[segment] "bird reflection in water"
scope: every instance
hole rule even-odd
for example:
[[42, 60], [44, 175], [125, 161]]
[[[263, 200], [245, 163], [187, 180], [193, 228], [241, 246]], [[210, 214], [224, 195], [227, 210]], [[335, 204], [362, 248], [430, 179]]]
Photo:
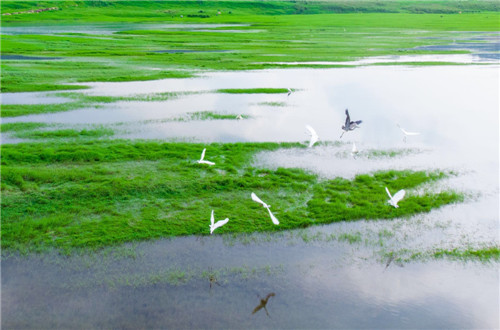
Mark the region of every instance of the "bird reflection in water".
[[272, 292], [271, 292], [263, 299], [259, 297], [260, 299], [260, 304], [254, 308], [253, 312], [251, 313], [253, 314], [257, 313], [260, 309], [264, 308], [265, 311], [267, 316], [270, 317], [270, 316], [266, 307], [267, 304], [270, 297], [274, 297], [276, 293]]

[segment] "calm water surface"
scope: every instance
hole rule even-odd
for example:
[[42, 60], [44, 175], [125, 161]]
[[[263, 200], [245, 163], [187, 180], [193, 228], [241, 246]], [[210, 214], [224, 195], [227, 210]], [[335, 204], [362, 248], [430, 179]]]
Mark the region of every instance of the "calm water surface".
[[[114, 96], [168, 92], [199, 92], [160, 102], [117, 102], [101, 108], [3, 119], [3, 122], [43, 122], [78, 128], [101, 124], [117, 129], [117, 137], [215, 142], [254, 141], [306, 141], [305, 123], [314, 127], [323, 143], [311, 149], [293, 149], [261, 153], [254, 160], [255, 166], [305, 168], [327, 178], [339, 176], [351, 178], [356, 174], [388, 169], [451, 170], [458, 174], [439, 183], [409, 191], [413, 194], [452, 189], [466, 193], [466, 201], [422, 215], [388, 221], [365, 220], [264, 235], [215, 235], [208, 237], [187, 237], [126, 245], [97, 253], [62, 257], [55, 253], [2, 258], [2, 325], [6, 328], [364, 328], [499, 328], [499, 264], [427, 259], [400, 264], [387, 258], [390, 253], [403, 258], [415, 253], [430, 254], [439, 249], [479, 248], [499, 245], [499, 93], [499, 65], [423, 67], [394, 66], [336, 69], [300, 69], [205, 73], [199, 78], [123, 83], [92, 83], [84, 93]], [[243, 120], [174, 121], [190, 113], [202, 111], [251, 116]], [[221, 94], [213, 91], [223, 88], [258, 88], [294, 88], [293, 94]], [[340, 138], [345, 108], [349, 108], [353, 120], [364, 120], [360, 128]], [[262, 297], [274, 292], [266, 307], [253, 314]], [[404, 141], [398, 123], [407, 130], [421, 133]], [[398, 151], [395, 157], [373, 157], [373, 151]], [[353, 141], [361, 152], [355, 160], [350, 153]], [[360, 237], [350, 242], [344, 237]], [[210, 287], [210, 276], [217, 281]]]

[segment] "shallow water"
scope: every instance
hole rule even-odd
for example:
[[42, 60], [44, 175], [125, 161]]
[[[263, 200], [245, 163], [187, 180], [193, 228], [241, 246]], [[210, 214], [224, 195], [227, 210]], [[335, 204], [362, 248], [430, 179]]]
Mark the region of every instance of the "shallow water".
[[85, 34], [108, 35], [118, 32], [124, 31], [141, 30], [187, 30], [191, 31], [213, 29], [229, 27], [236, 27], [249, 26], [246, 24], [169, 24], [133, 23], [125, 23], [119, 22], [117, 23], [96, 23], [74, 24], [64, 24], [58, 23], [53, 25], [51, 24], [24, 25], [18, 26], [10, 26], [2, 27], [1, 34], [12, 35], [19, 35], [30, 34], [39, 35], [56, 34], [79, 33]]
[[[378, 262], [366, 246], [334, 241], [322, 241], [306, 243], [293, 232], [266, 240], [266, 236], [254, 235], [255, 241], [245, 245], [240, 239], [213, 237], [188, 237], [129, 246], [120, 251], [109, 252], [63, 258], [52, 254], [2, 260], [2, 327], [54, 327], [61, 328], [80, 327], [167, 328], [444, 328], [498, 328], [498, 289], [498, 270], [495, 265], [441, 261], [400, 265], [382, 260]], [[259, 305], [259, 296], [264, 297], [270, 293], [275, 293], [266, 306], [269, 316], [264, 309], [252, 314], [253, 310]], [[210, 287], [209, 274], [213, 274], [217, 282]]]
[[[82, 109], [74, 111], [3, 119], [2, 122], [33, 121], [64, 124], [70, 128], [103, 123], [117, 130], [117, 137], [190, 140], [210, 142], [265, 141], [306, 141], [305, 124], [313, 126], [324, 143], [309, 149], [291, 149], [261, 153], [254, 158], [255, 166], [305, 168], [327, 178], [339, 176], [351, 178], [357, 174], [389, 169], [450, 170], [458, 174], [435, 185], [426, 186], [407, 192], [413, 194], [452, 189], [466, 193], [466, 201], [421, 215], [387, 221], [365, 220], [270, 234], [186, 237], [127, 245], [95, 253], [63, 257], [54, 253], [2, 258], [2, 325], [6, 328], [417, 328], [499, 328], [499, 262], [488, 263], [435, 260], [429, 257], [435, 250], [477, 248], [499, 245], [499, 96], [499, 65], [461, 65], [428, 67], [387, 66], [332, 69], [300, 69], [205, 73], [199, 78], [123, 83], [94, 83], [84, 92], [93, 95], [126, 95], [168, 92], [201, 92], [159, 102], [120, 102], [106, 105], [103, 109]], [[250, 115], [250, 120], [171, 121], [190, 113], [200, 111]], [[297, 89], [291, 94], [221, 94], [213, 91], [224, 88], [257, 88], [261, 87]], [[363, 120], [360, 128], [339, 138], [345, 117], [344, 108], [349, 108], [352, 120]], [[403, 260], [418, 252], [428, 258], [401, 264], [387, 259], [390, 253]], [[266, 307], [253, 314], [262, 297], [274, 292]], [[409, 131], [418, 131], [420, 135], [404, 138], [397, 123]], [[397, 156], [374, 156], [374, 151], [397, 151]], [[355, 160], [350, 154], [353, 141], [360, 151]], [[210, 273], [218, 280], [210, 289]], [[273, 210], [279, 219], [280, 210]]]

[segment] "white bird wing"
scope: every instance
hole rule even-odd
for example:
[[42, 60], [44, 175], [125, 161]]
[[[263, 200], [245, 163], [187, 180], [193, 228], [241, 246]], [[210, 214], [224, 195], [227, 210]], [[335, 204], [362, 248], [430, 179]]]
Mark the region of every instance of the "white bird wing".
[[261, 204], [265, 207], [270, 207], [259, 198], [258, 198], [256, 194], [252, 192], [251, 195], [252, 200]]
[[317, 142], [319, 137], [318, 136], [316, 132], [311, 126], [307, 125], [305, 126], [311, 136], [310, 142], [308, 147], [311, 147]]
[[226, 224], [229, 220], [227, 217], [226, 219], [217, 221], [212, 227], [212, 231], [213, 231], [218, 228]]
[[204, 160], [206, 149], [207, 148], [204, 148], [201, 155], [200, 162]]
[[393, 198], [387, 187], [385, 187], [385, 189], [390, 199], [392, 200]]
[[404, 129], [398, 124], [398, 126], [400, 129], [404, 134], [409, 136], [413, 135], [417, 135], [421, 134], [418, 132], [409, 132]]
[[354, 142], [353, 141], [352, 152], [353, 153], [357, 153], [358, 151], [358, 150]]
[[278, 220], [274, 215], [269, 208], [268, 206], [267, 209], [271, 218], [272, 222], [276, 225], [279, 225], [279, 221]]
[[214, 224], [214, 210], [212, 210], [211, 215], [211, 228]]
[[215, 165], [215, 163], [210, 161], [202, 160], [198, 161], [200, 163], [211, 165]]
[[405, 195], [405, 190], [403, 189], [399, 191], [392, 197], [392, 198], [395, 203], [397, 204]]

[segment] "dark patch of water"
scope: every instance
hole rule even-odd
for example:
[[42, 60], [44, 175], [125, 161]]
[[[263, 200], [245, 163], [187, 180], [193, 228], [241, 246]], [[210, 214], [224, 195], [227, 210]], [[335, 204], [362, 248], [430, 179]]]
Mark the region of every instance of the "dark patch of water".
[[0, 60], [57, 60], [62, 58], [60, 57], [54, 57], [34, 56], [14, 55], [6, 55], [2, 54], [1, 56], [0, 54]]

